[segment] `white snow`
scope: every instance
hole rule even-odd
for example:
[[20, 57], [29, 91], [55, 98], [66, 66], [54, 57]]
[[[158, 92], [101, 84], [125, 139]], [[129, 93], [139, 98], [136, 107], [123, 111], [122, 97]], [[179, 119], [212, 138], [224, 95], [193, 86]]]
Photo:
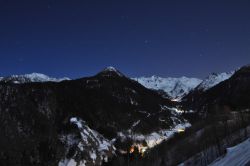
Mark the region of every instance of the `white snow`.
[[204, 91], [209, 89], [213, 87], [221, 82], [226, 80], [230, 78], [235, 72], [236, 71], [232, 71], [232, 72], [216, 74], [217, 73], [210, 74], [207, 78], [203, 80], [201, 84], [197, 86], [197, 89], [200, 90]]
[[134, 124], [133, 122], [132, 128], [136, 127], [140, 122], [140, 120], [136, 121]]
[[233, 147], [227, 149], [227, 152], [225, 156], [214, 161], [210, 166], [241, 166], [250, 165], [250, 139], [247, 139], [247, 140]]
[[39, 73], [30, 73], [32, 74], [17, 75], [13, 75], [6, 77], [2, 77], [1, 76], [0, 81], [11, 81], [16, 84], [24, 83], [29, 82], [49, 82], [47, 81], [56, 82], [60, 82], [66, 80], [70, 80], [70, 79], [66, 77], [62, 78], [53, 78], [43, 74]]
[[79, 127], [77, 128], [82, 128], [82, 123], [79, 121], [78, 121], [76, 117], [74, 117], [70, 119], [70, 122], [75, 124]]
[[25, 77], [30, 79], [32, 83], [33, 82], [47, 82], [45, 81], [59, 82], [64, 80], [68, 80], [70, 79], [66, 77], [62, 78], [57, 79], [59, 78], [53, 78], [43, 74], [39, 73], [30, 73], [32, 74], [28, 74], [22, 75]]
[[230, 78], [235, 72], [236, 71], [232, 71], [232, 72], [216, 74], [214, 73], [210, 75], [203, 80], [196, 78], [188, 78], [184, 76], [179, 78], [174, 78], [170, 77], [164, 78], [156, 76], [132, 78], [134, 80], [138, 82], [147, 88], [157, 90], [162, 90], [167, 93], [168, 96], [174, 101], [179, 101], [192, 90], [196, 89], [204, 91], [209, 89], [213, 87], [221, 82], [226, 80]]
[[[73, 157], [69, 159], [65, 157], [65, 158], [61, 160], [58, 164], [58, 166], [83, 166], [91, 164], [96, 165], [101, 165], [101, 163], [99, 162], [105, 161], [103, 162], [108, 162], [108, 158], [115, 154], [115, 148], [112, 144], [112, 141], [110, 141], [102, 136], [101, 134], [96, 131], [89, 128], [85, 121], [81, 120], [82, 119], [77, 117], [73, 117], [69, 119], [70, 123], [76, 125], [79, 131], [81, 138], [82, 139], [79, 139], [75, 137], [75, 133], [66, 135], [64, 135], [60, 138], [62, 142], [66, 144], [66, 147], [70, 148], [71, 147], [77, 145], [78, 149], [76, 150], [74, 155]], [[75, 157], [79, 154], [83, 153], [88, 155], [83, 156], [78, 162], [75, 161]]]
[[108, 71], [112, 71], [116, 72], [118, 70], [116, 69], [112, 66], [108, 66], [110, 67], [106, 67], [104, 70]]
[[95, 161], [97, 157], [95, 152], [91, 152], [90, 154], [90, 158], [94, 161]]
[[167, 109], [172, 111], [172, 113], [176, 115], [176, 113], [179, 114], [181, 114], [185, 112], [185, 111], [175, 107], [172, 107], [162, 106], [163, 111], [166, 107]]
[[[111, 66], [107, 67], [100, 73], [106, 73], [113, 72], [117, 74], [117, 75], [121, 77], [124, 76], [124, 75], [115, 68]], [[111, 76], [109, 74], [105, 74], [107, 75], [103, 75], [106, 76]]]
[[73, 159], [63, 159], [65, 160], [61, 160], [58, 165], [59, 166], [86, 166], [85, 163], [86, 165], [86, 161], [84, 160], [80, 161], [80, 162], [78, 165], [77, 162]]
[[60, 161], [58, 165], [59, 166], [77, 166], [77, 162], [73, 159], [66, 159], [61, 161]]
[[[131, 139], [136, 142], [141, 142], [145, 141], [147, 143], [147, 147], [145, 148], [152, 148], [157, 145], [161, 143], [162, 141], [167, 140], [172, 137], [175, 133], [182, 132], [184, 132], [186, 128], [190, 127], [191, 125], [187, 120], [183, 119], [183, 121], [178, 118], [180, 114], [182, 114], [184, 111], [177, 108], [164, 106], [160, 105], [161, 107], [161, 111], [171, 111], [172, 117], [169, 117], [172, 119], [173, 123], [171, 127], [167, 129], [162, 129], [158, 130], [146, 135], [140, 133], [136, 133], [132, 132], [133, 128], [138, 125], [141, 121], [139, 120], [137, 120], [132, 124], [130, 129], [126, 131], [122, 132], [118, 132], [118, 136], [122, 141], [128, 139], [128, 138]], [[159, 121], [163, 122], [166, 120], [160, 117], [159, 120]], [[148, 114], [147, 112], [143, 111], [139, 111], [139, 112], [144, 114]], [[149, 114], [147, 117], [148, 117], [151, 115]]]
[[166, 92], [173, 100], [180, 100], [183, 96], [187, 94], [203, 81], [197, 78], [189, 78], [182, 76], [184, 77], [177, 78], [167, 77], [169, 78], [164, 78], [156, 76], [151, 76], [153, 77], [147, 77], [131, 78], [134, 80], [138, 82], [147, 88], [152, 89], [158, 90], [162, 90]]
[[135, 141], [145, 141], [147, 144], [147, 148], [152, 148], [157, 145], [164, 141], [165, 140], [167, 140], [173, 136], [173, 135], [181, 130], [185, 130], [185, 128], [187, 128], [191, 126], [191, 124], [187, 122], [183, 123], [181, 123], [169, 129], [166, 129], [155, 132], [150, 133], [152, 134], [145, 135], [133, 133], [134, 134], [126, 134], [122, 132], [119, 132], [118, 135], [120, 138], [124, 140], [127, 137]]
[[[180, 131], [178, 130], [186, 130], [184, 129], [191, 126], [190, 123], [181, 123], [183, 124], [179, 124], [172, 128], [171, 129], [161, 130], [157, 132], [154, 132], [149, 135], [145, 136], [145, 140], [149, 148], [151, 148], [161, 143], [162, 141], [167, 140], [173, 136], [175, 132], [176, 133]], [[139, 136], [138, 138], [140, 138]]]
[[114, 155], [115, 151], [115, 147], [112, 145], [112, 141], [108, 141], [110, 140], [104, 138], [101, 134], [96, 131], [89, 128], [84, 121], [79, 118], [75, 117], [71, 117], [73, 118], [70, 118], [70, 122], [74, 124], [78, 127], [81, 137], [81, 142], [79, 142], [78, 147], [81, 151], [84, 151], [85, 147], [88, 146], [88, 148], [92, 148], [92, 150], [93, 151], [89, 152], [89, 157], [95, 162], [98, 156], [102, 159], [108, 160], [106, 159], [110, 156], [107, 156], [107, 153], [111, 151]]

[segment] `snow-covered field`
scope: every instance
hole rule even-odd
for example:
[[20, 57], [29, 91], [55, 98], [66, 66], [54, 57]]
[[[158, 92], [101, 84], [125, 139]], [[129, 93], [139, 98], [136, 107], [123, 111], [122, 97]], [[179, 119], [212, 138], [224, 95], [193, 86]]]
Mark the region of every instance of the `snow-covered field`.
[[233, 147], [227, 149], [227, 152], [225, 156], [220, 158], [219, 158], [209, 165], [210, 166], [241, 166], [250, 165], [250, 138], [245, 141]]

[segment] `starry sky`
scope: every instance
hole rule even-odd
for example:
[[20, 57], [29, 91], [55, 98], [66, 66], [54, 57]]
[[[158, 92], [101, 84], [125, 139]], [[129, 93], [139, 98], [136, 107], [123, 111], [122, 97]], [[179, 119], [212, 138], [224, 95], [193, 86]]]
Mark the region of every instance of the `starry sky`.
[[132, 77], [157, 75], [165, 77], [171, 76], [176, 77], [183, 76], [205, 78], [209, 73], [230, 71], [243, 65], [250, 63], [250, 0], [244, 0], [130, 0], [0, 0], [0, 75], [4, 76], [14, 74], [21, 74], [35, 72], [43, 73], [55, 77], [67, 76], [71, 78], [76, 78], [95, 74], [107, 66], [114, 66], [125, 74]]

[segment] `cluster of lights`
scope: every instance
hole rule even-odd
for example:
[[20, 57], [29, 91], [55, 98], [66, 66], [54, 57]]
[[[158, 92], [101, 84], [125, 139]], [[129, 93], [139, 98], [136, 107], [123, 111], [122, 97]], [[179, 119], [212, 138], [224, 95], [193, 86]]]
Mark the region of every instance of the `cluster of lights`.
[[134, 153], [136, 147], [138, 150], [139, 154], [141, 154], [143, 156], [146, 151], [148, 147], [144, 146], [141, 144], [133, 144], [130, 148], [129, 152], [130, 154]]

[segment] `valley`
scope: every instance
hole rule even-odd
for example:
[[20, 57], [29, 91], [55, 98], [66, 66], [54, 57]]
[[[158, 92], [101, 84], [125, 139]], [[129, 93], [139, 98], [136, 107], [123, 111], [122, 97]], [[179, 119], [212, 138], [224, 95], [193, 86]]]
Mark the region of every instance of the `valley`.
[[[113, 67], [106, 68], [94, 76], [71, 80], [67, 78], [57, 79], [40, 74], [32, 74], [4, 77], [0, 81], [0, 107], [2, 132], [0, 137], [2, 150], [0, 157], [1, 165], [16, 165], [24, 163], [32, 165], [52, 165], [67, 166], [100, 165], [160, 165], [207, 165], [211, 163], [217, 158], [224, 154], [227, 148], [243, 141], [249, 137], [250, 115], [248, 97], [250, 90], [250, 68], [246, 65], [234, 73], [226, 75], [225, 73], [208, 76], [204, 81], [192, 78], [191, 79], [183, 78], [167, 79], [157, 77], [136, 79], [130, 79]], [[159, 88], [165, 85], [170, 84], [169, 88]], [[17, 144], [8, 146], [14, 142]], [[18, 158], [12, 158], [18, 154]], [[151, 84], [145, 87], [144, 84]], [[171, 95], [174, 91], [175, 96]]]

